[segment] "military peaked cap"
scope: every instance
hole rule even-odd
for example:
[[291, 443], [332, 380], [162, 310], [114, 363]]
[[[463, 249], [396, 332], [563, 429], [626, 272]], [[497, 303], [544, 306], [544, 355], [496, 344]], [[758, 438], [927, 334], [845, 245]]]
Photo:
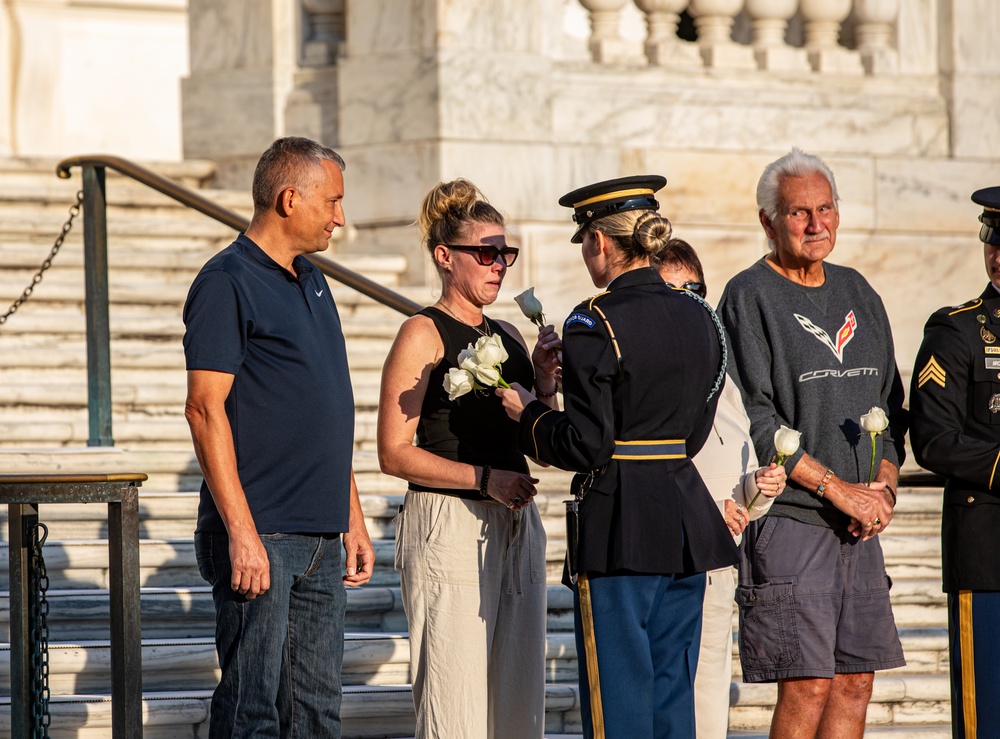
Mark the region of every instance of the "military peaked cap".
[[981, 189], [973, 193], [972, 198], [973, 202], [983, 207], [983, 213], [978, 217], [983, 225], [980, 232], [980, 241], [996, 246], [1000, 246], [1000, 185], [988, 188]]
[[571, 239], [572, 243], [581, 243], [583, 231], [587, 225], [598, 219], [617, 213], [637, 209], [658, 210], [659, 204], [653, 194], [666, 185], [666, 178], [658, 175], [638, 175], [603, 181], [579, 188], [565, 195], [558, 200], [560, 205], [574, 208], [573, 221], [579, 225]]

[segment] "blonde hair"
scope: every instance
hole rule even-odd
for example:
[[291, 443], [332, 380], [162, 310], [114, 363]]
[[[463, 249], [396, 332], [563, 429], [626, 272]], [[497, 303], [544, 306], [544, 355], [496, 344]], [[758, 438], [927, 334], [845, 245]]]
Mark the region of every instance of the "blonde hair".
[[429, 191], [424, 197], [416, 223], [420, 227], [424, 243], [432, 255], [437, 244], [447, 245], [460, 242], [470, 224], [492, 224], [505, 228], [506, 224], [503, 216], [495, 207], [491, 205], [481, 191], [469, 180], [459, 178], [449, 182], [440, 182]]
[[626, 265], [647, 257], [653, 257], [662, 251], [671, 238], [672, 225], [668, 219], [655, 211], [646, 209], [619, 212], [594, 221], [586, 227], [591, 234], [599, 230], [613, 240], [621, 253], [621, 262]]

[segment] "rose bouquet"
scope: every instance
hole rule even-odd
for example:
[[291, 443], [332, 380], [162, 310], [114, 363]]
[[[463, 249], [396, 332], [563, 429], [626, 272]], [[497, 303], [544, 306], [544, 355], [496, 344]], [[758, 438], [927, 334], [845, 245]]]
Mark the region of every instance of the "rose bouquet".
[[482, 337], [459, 353], [457, 360], [458, 367], [451, 368], [444, 379], [444, 387], [451, 401], [474, 390], [482, 390], [493, 387], [510, 387], [501, 374], [501, 365], [509, 357], [498, 334]]

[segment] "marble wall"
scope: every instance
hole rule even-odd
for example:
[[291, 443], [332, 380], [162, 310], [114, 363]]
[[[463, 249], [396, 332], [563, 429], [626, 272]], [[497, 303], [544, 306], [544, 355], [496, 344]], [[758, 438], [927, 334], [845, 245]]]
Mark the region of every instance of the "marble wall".
[[186, 0], [131, 0], [125, 4], [94, 0], [8, 0], [0, 5], [0, 155], [61, 157], [98, 151], [145, 159], [176, 160], [181, 156], [180, 115], [180, 78], [187, 73]]

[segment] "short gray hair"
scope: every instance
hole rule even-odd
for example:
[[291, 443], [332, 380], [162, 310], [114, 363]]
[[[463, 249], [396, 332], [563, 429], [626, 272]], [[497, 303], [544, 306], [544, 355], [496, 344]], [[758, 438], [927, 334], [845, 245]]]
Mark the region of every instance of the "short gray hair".
[[289, 136], [277, 139], [261, 156], [255, 169], [252, 186], [252, 195], [255, 212], [264, 212], [274, 207], [279, 193], [289, 187], [302, 188], [304, 176], [309, 177], [311, 168], [321, 166], [322, 161], [333, 161], [343, 172], [346, 168], [346, 164], [340, 155], [330, 148], [304, 137]]
[[779, 190], [782, 179], [786, 177], [804, 177], [814, 174], [822, 174], [830, 185], [835, 209], [838, 209], [839, 196], [833, 173], [823, 160], [814, 155], [806, 153], [795, 147], [790, 152], [768, 165], [765, 169], [757, 185], [756, 198], [758, 208], [771, 220], [777, 219], [779, 206]]

